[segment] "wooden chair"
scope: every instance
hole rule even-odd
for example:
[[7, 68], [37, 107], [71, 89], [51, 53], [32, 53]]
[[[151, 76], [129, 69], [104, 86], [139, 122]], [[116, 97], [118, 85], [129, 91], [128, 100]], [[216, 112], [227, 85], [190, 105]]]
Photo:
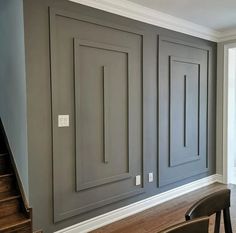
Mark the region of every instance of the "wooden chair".
[[209, 217], [205, 217], [203, 218], [199, 218], [189, 221], [184, 222], [173, 226], [166, 229], [160, 232], [161, 233], [208, 233], [209, 223]]
[[232, 228], [231, 224], [229, 206], [230, 208], [230, 191], [229, 189], [225, 189], [216, 192], [205, 197], [197, 202], [186, 212], [185, 216], [186, 220], [192, 220], [192, 219], [201, 217], [206, 216], [210, 216], [214, 214], [216, 214], [215, 219], [215, 224], [214, 233], [219, 233], [220, 229], [221, 213], [222, 210], [223, 212], [225, 233], [232, 233]]

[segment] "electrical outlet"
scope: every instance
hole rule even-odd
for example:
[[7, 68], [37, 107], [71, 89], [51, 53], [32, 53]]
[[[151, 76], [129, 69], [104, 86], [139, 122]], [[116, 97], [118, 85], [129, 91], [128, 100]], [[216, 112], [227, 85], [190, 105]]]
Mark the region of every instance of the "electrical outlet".
[[69, 127], [69, 115], [58, 115], [58, 127]]
[[153, 173], [149, 173], [148, 176], [148, 182], [153, 182]]
[[141, 177], [142, 176], [138, 175], [136, 177], [136, 186], [141, 185]]

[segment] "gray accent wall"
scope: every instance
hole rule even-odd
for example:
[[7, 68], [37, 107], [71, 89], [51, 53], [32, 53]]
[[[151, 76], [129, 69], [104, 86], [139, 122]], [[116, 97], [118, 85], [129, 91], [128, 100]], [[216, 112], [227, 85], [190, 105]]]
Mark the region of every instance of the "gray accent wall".
[[[29, 199], [34, 212], [34, 228], [50, 233], [107, 212], [215, 173], [215, 158], [216, 66], [216, 44], [208, 41], [153, 26], [63, 0], [24, 0], [27, 100], [29, 167]], [[57, 128], [57, 114], [69, 114], [71, 118], [71, 127], [62, 129]], [[186, 126], [186, 131], [176, 129], [175, 118]], [[111, 69], [115, 60], [118, 64], [113, 69], [115, 77], [107, 82], [107, 77], [111, 77]], [[170, 103], [169, 98], [173, 93], [182, 100]], [[147, 179], [149, 171], [154, 173], [154, 182], [149, 183]], [[141, 175], [141, 185], [135, 186], [135, 175]], [[121, 149], [117, 149], [115, 144], [107, 141], [116, 139]], [[173, 85], [174, 89], [171, 93], [169, 81], [174, 81]], [[189, 88], [199, 85], [191, 95]], [[177, 107], [186, 112], [178, 115]], [[185, 119], [194, 121], [193, 125], [188, 123]], [[186, 89], [185, 94], [177, 92]], [[173, 132], [169, 138], [169, 129]], [[170, 69], [175, 73], [170, 76]], [[120, 116], [115, 123], [116, 115]], [[126, 112], [131, 114], [130, 120]], [[83, 90], [78, 91], [82, 84]], [[111, 107], [107, 100], [112, 101]], [[189, 131], [190, 124], [194, 127]], [[106, 97], [112, 93], [112, 98]], [[118, 155], [121, 161], [116, 160]], [[80, 136], [82, 130], [84, 137]], [[168, 151], [170, 145], [172, 152]], [[100, 59], [95, 59], [97, 55]]]
[[180, 40], [159, 36], [159, 100], [159, 143], [159, 182], [160, 186], [172, 183], [200, 173], [208, 171], [209, 153], [208, 149], [209, 145], [215, 145], [212, 141], [212, 137], [208, 138], [208, 130], [215, 126], [210, 126], [211, 121], [206, 120], [214, 118], [208, 108], [212, 103], [211, 99], [212, 87], [213, 82], [211, 73], [212, 67], [212, 51], [211, 47], [200, 47], [194, 44], [190, 44]]
[[[85, 19], [68, 12], [61, 12], [56, 9], [50, 9], [51, 49], [51, 71], [53, 139], [53, 173], [54, 221], [57, 222], [76, 215], [143, 193], [143, 169], [142, 130], [143, 126], [142, 111], [142, 82], [142, 35], [129, 31], [117, 30], [115, 26], [95, 25], [90, 18]], [[58, 118], [59, 114], [70, 114], [70, 127], [58, 127]], [[135, 175], [142, 177], [139, 185], [135, 185]]]
[[1, 0], [0, 3], [0, 116], [4, 125], [9, 142], [21, 180], [23, 184], [26, 195], [28, 198], [28, 156], [27, 133], [27, 124], [26, 101], [26, 88], [25, 65], [24, 34], [23, 9], [23, 0]]

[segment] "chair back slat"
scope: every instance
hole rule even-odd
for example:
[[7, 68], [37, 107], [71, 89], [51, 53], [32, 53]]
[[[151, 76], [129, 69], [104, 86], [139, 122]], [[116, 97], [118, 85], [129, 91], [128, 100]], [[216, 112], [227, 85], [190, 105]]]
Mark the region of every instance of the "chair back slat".
[[217, 211], [216, 214], [215, 220], [215, 224], [214, 233], [219, 233], [220, 231], [220, 225], [221, 215], [221, 211]]
[[227, 208], [223, 210], [224, 220], [224, 225], [225, 231], [226, 233], [230, 233], [234, 232], [232, 230], [231, 220], [230, 217], [230, 213], [229, 208]]

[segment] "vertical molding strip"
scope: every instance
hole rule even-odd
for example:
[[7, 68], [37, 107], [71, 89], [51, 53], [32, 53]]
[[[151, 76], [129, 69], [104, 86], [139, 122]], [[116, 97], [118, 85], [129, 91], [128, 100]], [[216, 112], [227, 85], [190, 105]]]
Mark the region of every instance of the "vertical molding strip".
[[187, 147], [187, 75], [184, 75], [184, 147]]
[[109, 133], [108, 128], [109, 128], [107, 124], [108, 124], [108, 120], [109, 114], [108, 110], [109, 108], [109, 101], [108, 90], [109, 90], [107, 77], [108, 73], [108, 69], [107, 66], [103, 66], [103, 115], [104, 113], [103, 122], [103, 152], [104, 156], [103, 160], [106, 165], [109, 161], [107, 145], [109, 144], [108, 139], [109, 141]]
[[201, 108], [200, 108], [201, 106], [200, 104], [201, 100], [200, 102], [201, 90], [201, 86], [200, 79], [201, 75], [200, 73], [201, 71], [200, 64], [198, 64], [198, 137], [197, 141], [198, 139], [197, 146], [197, 155], [200, 156], [200, 114]]
[[207, 52], [207, 116], [206, 114], [207, 119], [206, 136], [207, 141], [206, 142], [207, 151], [205, 152], [207, 152], [206, 157], [206, 167], [209, 168], [209, 151], [208, 153], [209, 145], [209, 115], [211, 111], [209, 111], [209, 98], [210, 100], [209, 96], [210, 90], [209, 91], [210, 86], [209, 83], [209, 79], [213, 78], [212, 77], [210, 60], [210, 56], [212, 56], [212, 51], [210, 48]]

